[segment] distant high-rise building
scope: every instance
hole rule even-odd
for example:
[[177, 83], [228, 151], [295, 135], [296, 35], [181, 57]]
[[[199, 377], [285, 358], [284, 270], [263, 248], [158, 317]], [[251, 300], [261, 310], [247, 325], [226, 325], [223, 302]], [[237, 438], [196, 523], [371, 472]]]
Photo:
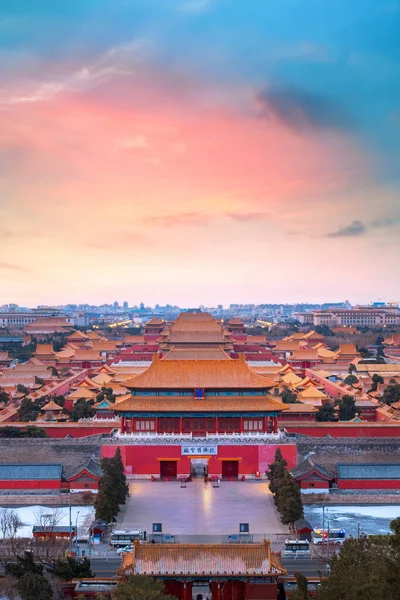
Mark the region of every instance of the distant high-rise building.
[[129, 306], [127, 301], [124, 301], [123, 303], [123, 307], [124, 309], [128, 309]]
[[113, 304], [114, 309], [115, 308], [118, 308], [119, 306], [119, 302], [117, 301], [116, 300]]
[[303, 324], [311, 324], [315, 326], [325, 325], [330, 327], [333, 326], [355, 326], [384, 327], [392, 325], [400, 325], [400, 312], [397, 306], [386, 307], [357, 306], [349, 310], [341, 308], [328, 310], [316, 310], [309, 312], [294, 312], [292, 316]]

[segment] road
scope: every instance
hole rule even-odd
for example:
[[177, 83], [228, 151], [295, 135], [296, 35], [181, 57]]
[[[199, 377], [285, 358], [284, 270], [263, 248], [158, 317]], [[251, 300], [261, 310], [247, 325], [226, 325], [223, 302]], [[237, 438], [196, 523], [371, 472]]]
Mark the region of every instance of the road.
[[[288, 570], [288, 574], [292, 576], [295, 571], [301, 571], [305, 576], [309, 577], [318, 576], [320, 572], [325, 573], [326, 569], [326, 562], [319, 559], [303, 559], [286, 558], [282, 559], [283, 566]], [[120, 565], [120, 558], [100, 558], [91, 558], [91, 567], [94, 574], [98, 577], [113, 577]]]
[[319, 559], [291, 558], [282, 558], [282, 564], [288, 571], [288, 575], [293, 575], [295, 571], [299, 571], [307, 577], [312, 577], [317, 576], [322, 572], [325, 576], [326, 570], [326, 562]]
[[116, 570], [120, 567], [121, 561], [120, 557], [116, 558], [107, 558], [109, 559], [101, 558], [91, 558], [91, 568], [96, 577], [112, 577], [116, 575]]

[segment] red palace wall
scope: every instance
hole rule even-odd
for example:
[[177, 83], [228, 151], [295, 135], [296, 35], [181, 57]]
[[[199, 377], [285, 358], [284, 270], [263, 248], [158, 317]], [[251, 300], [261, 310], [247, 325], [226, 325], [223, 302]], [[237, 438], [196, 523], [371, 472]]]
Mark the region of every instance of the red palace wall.
[[400, 437], [400, 424], [366, 423], [353, 423], [327, 424], [317, 423], [313, 424], [303, 423], [292, 423], [286, 422], [279, 425], [284, 426], [289, 433], [297, 433], [317, 437], [323, 437], [327, 435], [340, 438], [347, 437], [351, 438], [356, 437], [366, 437], [370, 438], [381, 437]]
[[[286, 460], [290, 469], [296, 466], [296, 444], [272, 444], [270, 445], [251, 446], [237, 445], [219, 445], [218, 450], [218, 455], [210, 457], [208, 463], [208, 471], [210, 475], [221, 475], [223, 459], [228, 460], [239, 460], [239, 475], [254, 475], [258, 471], [263, 475], [267, 469], [269, 464], [273, 462], [276, 450], [280, 448], [283, 456]], [[191, 471], [190, 457], [181, 455], [181, 445], [167, 446], [120, 445], [120, 450], [127, 474], [140, 475], [156, 475], [160, 473], [160, 459], [167, 460], [177, 459], [177, 475], [188, 475]], [[118, 445], [103, 445], [102, 450], [102, 457], [113, 457]]]
[[300, 488], [303, 489], [329, 489], [329, 482], [325, 480], [301, 480], [300, 483]]
[[249, 600], [275, 600], [277, 596], [277, 586], [274, 582], [270, 584], [249, 584], [248, 589], [248, 596]]
[[98, 490], [99, 484], [98, 486], [98, 482], [86, 483], [75, 482], [71, 482], [70, 489], [73, 490], [89, 491]]
[[278, 425], [283, 427], [282, 422], [286, 423], [287, 422], [293, 423], [302, 422], [300, 423], [307, 422], [316, 422], [316, 413], [284, 413], [278, 417]]
[[107, 424], [104, 426], [97, 426], [93, 427], [76, 425], [56, 426], [47, 425], [41, 423], [40, 427], [44, 429], [50, 438], [65, 438], [69, 435], [74, 438], [78, 438], [87, 437], [99, 434], [105, 434], [109, 433], [118, 427], [115, 423], [112, 426]]
[[[119, 428], [119, 423], [115, 423], [110, 424], [106, 422], [99, 424], [80, 424], [72, 422], [64, 424], [54, 423], [44, 423], [44, 422], [37, 425], [33, 425], [45, 430], [49, 438], [66, 438], [68, 435], [74, 438], [82, 438], [100, 434], [108, 434]], [[31, 423], [23, 423], [14, 421], [6, 424], [21, 429], [25, 429], [27, 425], [31, 425]]]
[[0, 489], [57, 489], [57, 490], [61, 488], [61, 480], [17, 480], [9, 480], [7, 481], [5, 480], [0, 482]]
[[338, 486], [339, 490], [354, 489], [360, 490], [373, 489], [400, 489], [400, 480], [342, 480], [338, 479]]

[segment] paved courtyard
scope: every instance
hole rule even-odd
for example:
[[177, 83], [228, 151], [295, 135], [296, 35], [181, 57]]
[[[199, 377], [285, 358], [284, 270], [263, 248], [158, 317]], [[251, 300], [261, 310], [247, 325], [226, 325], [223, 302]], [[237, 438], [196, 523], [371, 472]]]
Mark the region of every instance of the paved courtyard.
[[163, 532], [180, 536], [182, 541], [189, 541], [181, 536], [220, 536], [238, 532], [240, 522], [249, 522], [251, 534], [284, 534], [288, 530], [281, 524], [267, 483], [262, 481], [246, 482], [222, 482], [219, 488], [213, 488], [211, 483], [204, 483], [203, 479], [197, 479], [181, 488], [179, 482], [161, 482], [137, 481], [130, 484], [130, 496], [126, 507], [119, 517], [123, 520], [118, 524], [118, 528], [138, 528], [151, 532], [153, 522], [162, 522]]

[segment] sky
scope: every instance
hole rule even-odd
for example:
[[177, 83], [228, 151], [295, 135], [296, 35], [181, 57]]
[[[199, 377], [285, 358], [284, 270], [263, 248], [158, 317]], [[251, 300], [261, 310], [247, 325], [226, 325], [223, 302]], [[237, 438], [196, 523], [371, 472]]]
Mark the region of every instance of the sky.
[[299, 302], [400, 300], [400, 0], [204, 0], [3, 0], [0, 4], [0, 304], [14, 302], [21, 305], [122, 302], [190, 306], [238, 303]]

